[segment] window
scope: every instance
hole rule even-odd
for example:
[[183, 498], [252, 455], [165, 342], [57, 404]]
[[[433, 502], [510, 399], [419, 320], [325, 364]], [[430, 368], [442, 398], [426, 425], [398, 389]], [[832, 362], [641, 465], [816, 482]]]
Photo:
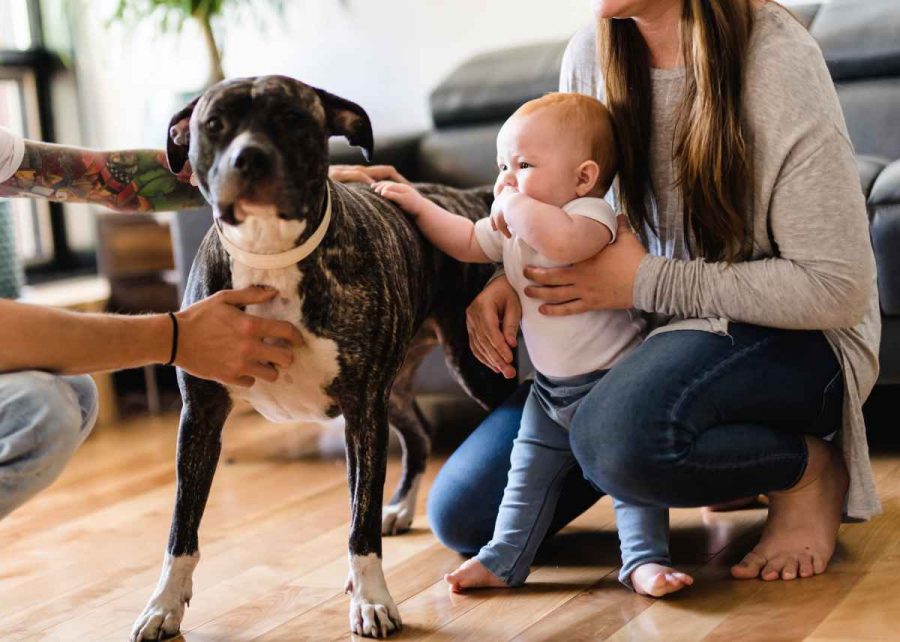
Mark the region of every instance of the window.
[[[44, 48], [44, 31], [40, 0], [0, 0], [0, 124], [28, 138], [50, 141], [54, 141], [54, 124], [51, 106], [51, 80], [54, 74], [64, 68], [58, 56]], [[14, 221], [17, 245], [24, 258], [28, 280], [39, 280], [51, 275], [80, 269], [91, 263], [70, 250], [62, 205], [38, 199], [11, 199], [10, 203]]]
[[[0, 70], [0, 122], [9, 129], [25, 137], [41, 139], [38, 114], [36, 86], [33, 72], [26, 68], [18, 68], [3, 66]], [[50, 262], [53, 257], [52, 234], [49, 202], [29, 199], [10, 199], [10, 209], [13, 215], [17, 246], [27, 266]]]

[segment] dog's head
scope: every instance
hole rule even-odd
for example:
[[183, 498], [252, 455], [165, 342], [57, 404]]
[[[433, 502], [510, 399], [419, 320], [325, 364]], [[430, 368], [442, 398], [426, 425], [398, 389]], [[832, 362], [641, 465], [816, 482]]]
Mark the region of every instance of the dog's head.
[[328, 168], [328, 137], [335, 135], [345, 136], [351, 144], [361, 147], [367, 160], [371, 158], [373, 143], [371, 123], [366, 113], [359, 105], [291, 78], [280, 76], [265, 76], [222, 81], [215, 85], [172, 117], [168, 133], [167, 154], [170, 170], [178, 174], [189, 158], [196, 182], [222, 222], [234, 225], [255, 214], [303, 220], [318, 213]]

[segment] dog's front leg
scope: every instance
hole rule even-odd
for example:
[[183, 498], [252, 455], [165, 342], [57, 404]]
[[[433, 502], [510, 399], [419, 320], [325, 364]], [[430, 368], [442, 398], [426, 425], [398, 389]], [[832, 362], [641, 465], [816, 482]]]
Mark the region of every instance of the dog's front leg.
[[186, 607], [192, 596], [192, 573], [199, 560], [198, 534], [199, 524], [205, 507], [221, 449], [221, 431], [231, 407], [231, 401], [225, 388], [218, 384], [198, 379], [179, 371], [179, 381], [184, 403], [180, 421], [177, 451], [177, 494], [168, 544], [160, 579], [153, 594], [144, 610], [134, 623], [131, 634], [131, 641], [154, 640], [178, 634]]
[[[381, 554], [381, 509], [386, 471], [388, 431], [387, 406], [384, 394], [378, 395], [373, 408], [345, 409], [348, 475], [351, 498], [351, 529], [349, 543], [350, 570], [345, 592], [350, 593], [350, 627], [354, 633], [370, 637], [386, 637], [402, 627], [399, 612], [387, 588], [383, 572]], [[361, 398], [358, 403], [362, 405], [367, 402]]]

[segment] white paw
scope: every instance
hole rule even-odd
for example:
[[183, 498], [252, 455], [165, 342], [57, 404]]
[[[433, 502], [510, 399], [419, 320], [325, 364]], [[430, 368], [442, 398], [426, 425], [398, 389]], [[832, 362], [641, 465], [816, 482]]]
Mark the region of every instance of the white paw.
[[174, 598], [162, 595], [153, 597], [133, 625], [130, 638], [131, 642], [139, 642], [143, 640], [155, 640], [176, 635], [179, 631], [184, 614], [185, 606], [190, 599]]
[[400, 534], [409, 530], [411, 526], [414, 516], [414, 510], [405, 501], [397, 504], [391, 504], [383, 507], [382, 518], [382, 534], [387, 536]]
[[380, 557], [374, 554], [369, 554], [364, 556], [350, 556], [350, 572], [345, 591], [350, 594], [351, 599], [349, 616], [351, 632], [367, 637], [384, 638], [403, 627], [398, 609], [385, 584]]
[[418, 492], [423, 474], [417, 474], [412, 480], [405, 496], [401, 500], [383, 507], [382, 518], [382, 535], [395, 535], [406, 532], [410, 529], [415, 513]]
[[378, 638], [385, 638], [401, 628], [402, 624], [398, 609], [392, 599], [388, 598], [384, 604], [371, 602], [361, 597], [353, 596], [351, 600], [350, 611], [350, 628], [353, 633], [362, 636]]
[[134, 623], [130, 636], [131, 642], [139, 642], [143, 640], [155, 640], [176, 635], [179, 631], [184, 616], [185, 606], [189, 605], [192, 595], [192, 573], [199, 560], [199, 553], [174, 557], [167, 554], [165, 557], [161, 576], [153, 595], [144, 610]]

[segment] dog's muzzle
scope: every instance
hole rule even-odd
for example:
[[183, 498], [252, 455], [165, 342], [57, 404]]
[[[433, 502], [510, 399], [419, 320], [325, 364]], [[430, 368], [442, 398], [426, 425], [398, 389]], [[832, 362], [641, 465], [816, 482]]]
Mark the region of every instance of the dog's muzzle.
[[223, 247], [233, 260], [249, 267], [257, 269], [280, 269], [295, 265], [310, 255], [319, 245], [327, 232], [331, 220], [332, 206], [331, 190], [330, 186], [326, 181], [326, 206], [322, 220], [316, 230], [304, 243], [287, 251], [275, 254], [261, 254], [248, 252], [240, 248], [226, 237], [221, 228], [221, 223], [218, 219], [214, 219], [214, 225], [216, 232]]

